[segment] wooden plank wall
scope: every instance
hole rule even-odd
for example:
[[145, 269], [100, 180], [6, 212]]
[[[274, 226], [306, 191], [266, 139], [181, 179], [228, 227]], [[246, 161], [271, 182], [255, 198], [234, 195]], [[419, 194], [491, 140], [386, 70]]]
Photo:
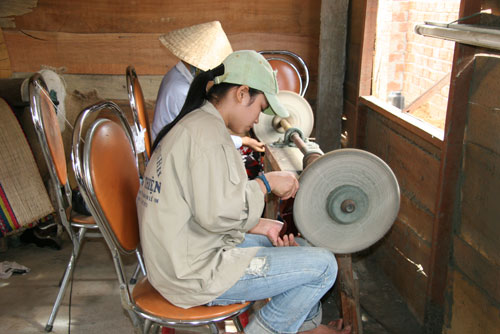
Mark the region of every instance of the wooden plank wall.
[[424, 322], [427, 280], [428, 276], [433, 226], [436, 213], [435, 203], [437, 196], [441, 149], [415, 135], [403, 127], [387, 119], [374, 110], [366, 109], [365, 138], [362, 148], [367, 150], [382, 158], [393, 170], [398, 180], [401, 192], [401, 205], [397, 219], [389, 232], [384, 239], [372, 248], [372, 254], [387, 274], [420, 322]]
[[[500, 236], [500, 230], [498, 226], [500, 177], [498, 171], [500, 152], [498, 129], [500, 125], [498, 81], [500, 74], [500, 60], [479, 60], [473, 70], [463, 71], [464, 67], [475, 53], [500, 54], [486, 49], [457, 46], [453, 75], [464, 84], [451, 89], [444, 144], [424, 136], [409, 125], [397, 120], [382, 108], [359, 96], [370, 93], [366, 78], [370, 78], [374, 27], [372, 12], [376, 9], [377, 0], [351, 0], [350, 23], [348, 32], [347, 65], [344, 100], [345, 128], [348, 132], [348, 146], [363, 148], [376, 154], [386, 161], [395, 173], [401, 188], [401, 208], [395, 224], [383, 240], [370, 249], [370, 253], [384, 269], [428, 333], [494, 333], [500, 326], [500, 294], [499, 290], [500, 264], [498, 240]], [[494, 15], [500, 16], [498, 2], [493, 0], [462, 0], [461, 16], [466, 16], [485, 8], [492, 8]]]
[[[124, 75], [126, 67], [131, 64], [135, 66], [138, 75], [164, 75], [178, 60], [157, 40], [160, 35], [174, 29], [215, 20], [220, 21], [234, 49], [283, 49], [295, 52], [302, 56], [310, 67], [312, 78], [309, 95], [315, 99], [316, 89], [321, 1], [283, 0], [272, 1], [258, 0], [250, 2], [243, 0], [191, 0], [145, 0], [141, 1], [129, 0], [95, 0], [77, 1], [55, 0], [38, 0], [36, 7], [10, 18], [9, 24], [3, 27], [4, 38], [9, 55], [12, 73], [36, 72], [43, 65], [61, 69], [68, 74], [93, 74]], [[11, 1], [13, 6], [24, 1]]]
[[5, 43], [2, 30], [0, 27], [0, 78], [9, 78], [12, 74], [10, 62], [9, 57]]
[[500, 55], [478, 55], [470, 66], [474, 67], [467, 108], [460, 173], [459, 186], [453, 219], [453, 253], [448, 279], [449, 283], [447, 303], [451, 312], [447, 314], [446, 328], [445, 333], [494, 333], [500, 328], [500, 286], [499, 282], [500, 272], [500, 229], [498, 225], [500, 214], [500, 207], [497, 202], [500, 197], [500, 135], [498, 131], [500, 127], [500, 89], [497, 82], [500, 77]]

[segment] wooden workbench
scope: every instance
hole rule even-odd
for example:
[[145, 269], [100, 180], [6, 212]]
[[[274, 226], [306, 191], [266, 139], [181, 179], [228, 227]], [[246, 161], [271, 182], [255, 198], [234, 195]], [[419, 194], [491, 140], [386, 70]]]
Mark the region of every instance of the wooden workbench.
[[[342, 317], [346, 325], [352, 325], [352, 334], [362, 334], [362, 329], [360, 312], [358, 280], [352, 269], [352, 260], [350, 254], [344, 254], [340, 255], [336, 254], [339, 269], [336, 287], [339, 293], [340, 305]], [[264, 158], [264, 172], [275, 171], [290, 171], [296, 173], [298, 177], [303, 169], [302, 164], [303, 154], [297, 147], [284, 147], [280, 148], [266, 145], [266, 152]], [[277, 219], [279, 210], [279, 199], [271, 193], [266, 200], [265, 218]]]

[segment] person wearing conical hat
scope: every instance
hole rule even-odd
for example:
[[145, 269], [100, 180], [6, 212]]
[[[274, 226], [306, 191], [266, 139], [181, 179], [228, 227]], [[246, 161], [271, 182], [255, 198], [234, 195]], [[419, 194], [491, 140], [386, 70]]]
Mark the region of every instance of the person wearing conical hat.
[[[152, 127], [152, 140], [154, 141], [157, 135], [163, 127], [173, 121], [183, 106], [190, 85], [195, 75], [201, 71], [206, 71], [217, 66], [233, 51], [229, 41], [219, 21], [213, 21], [171, 31], [159, 38], [162, 44], [181, 60], [163, 77], [159, 90], [156, 102]], [[243, 145], [248, 146], [258, 152], [264, 152], [264, 144], [248, 136], [231, 136], [237, 149]]]
[[200, 305], [222, 305], [270, 298], [269, 302], [257, 311], [243, 331], [248, 334], [269, 333], [348, 334], [352, 330], [348, 327], [342, 329], [342, 320], [326, 325], [321, 325], [321, 299], [331, 288], [336, 280], [337, 268], [335, 257], [329, 250], [308, 245], [303, 239], [288, 235], [280, 236], [282, 222], [261, 218], [266, 195], [271, 193], [284, 200], [294, 197], [299, 187], [298, 181], [293, 173], [285, 171], [266, 172], [252, 181], [247, 178], [243, 162], [230, 137], [228, 129], [236, 133], [248, 132], [257, 122], [261, 111], [284, 118], [290, 116], [278, 97], [279, 92], [276, 73], [262, 55], [252, 50], [241, 50], [232, 53], [224, 59], [221, 65], [197, 75], [192, 82], [184, 105], [178, 116], [160, 131], [153, 145], [153, 153], [144, 173], [144, 179], [137, 196], [137, 205], [141, 244], [149, 281], [162, 296], [178, 307], [188, 308]]

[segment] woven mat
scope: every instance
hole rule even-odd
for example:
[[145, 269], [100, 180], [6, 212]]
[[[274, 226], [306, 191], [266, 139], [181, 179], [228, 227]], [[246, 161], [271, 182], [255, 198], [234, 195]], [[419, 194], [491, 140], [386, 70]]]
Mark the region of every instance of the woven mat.
[[41, 178], [30, 148], [22, 130], [12, 110], [4, 100], [0, 98], [0, 236], [4, 236], [29, 225], [54, 212], [53, 207]]

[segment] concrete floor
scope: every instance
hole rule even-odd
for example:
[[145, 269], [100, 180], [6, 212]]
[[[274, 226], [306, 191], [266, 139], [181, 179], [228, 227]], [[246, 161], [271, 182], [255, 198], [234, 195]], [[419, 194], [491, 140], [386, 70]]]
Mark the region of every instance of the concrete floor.
[[[0, 253], [0, 262], [7, 261], [14, 262], [30, 268], [30, 272], [22, 275], [14, 275], [7, 279], [0, 279], [0, 333], [21, 333], [26, 334], [43, 333], [58, 290], [58, 284], [70, 255], [71, 248], [68, 239], [63, 241], [61, 250], [22, 243], [18, 237], [10, 237], [3, 241], [7, 245]], [[53, 334], [72, 333], [136, 333], [128, 315], [121, 307], [116, 275], [110, 254], [103, 240], [99, 238], [86, 240], [76, 267], [72, 287], [69, 287], [55, 321], [53, 330]], [[388, 281], [367, 258], [360, 258], [353, 263], [360, 278], [360, 287], [363, 327], [363, 334], [418, 334], [423, 333], [417, 322], [413, 319], [402, 300]], [[323, 301], [324, 322], [338, 318], [338, 312], [332, 295], [326, 295]], [[131, 274], [135, 268], [135, 258], [131, 257], [126, 262], [127, 269]], [[176, 330], [177, 334], [188, 332]]]

